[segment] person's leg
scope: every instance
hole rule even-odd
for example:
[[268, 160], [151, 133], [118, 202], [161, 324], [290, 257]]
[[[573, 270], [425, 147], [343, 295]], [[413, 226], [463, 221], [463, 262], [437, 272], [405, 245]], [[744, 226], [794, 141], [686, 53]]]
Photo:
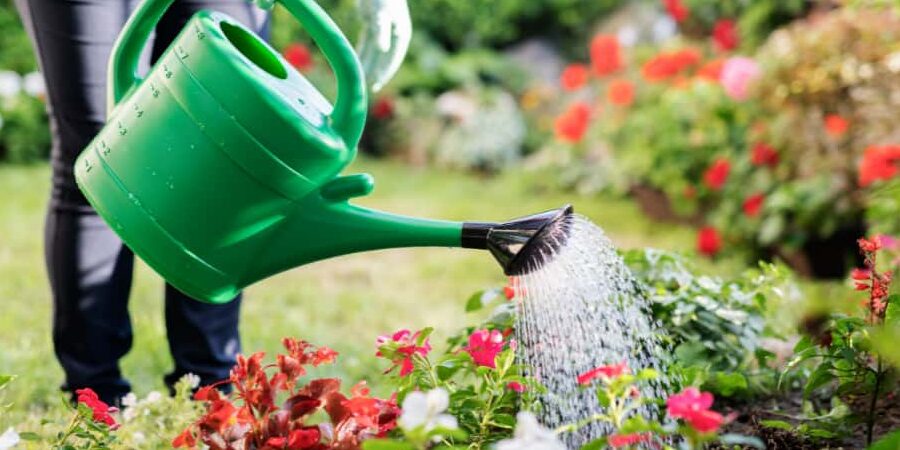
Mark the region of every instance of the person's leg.
[[127, 306], [132, 274], [133, 255], [95, 213], [77, 188], [74, 180], [73, 167], [76, 157], [100, 129], [105, 121], [106, 67], [113, 43], [128, 15], [128, 3], [122, 0], [16, 0], [16, 5], [32, 39], [47, 86], [47, 102], [53, 139], [51, 156], [52, 174], [52, 190], [45, 228], [45, 256], [54, 305], [53, 318], [53, 338], [55, 353], [65, 372], [64, 390], [72, 391], [85, 387], [93, 388], [105, 402], [114, 402], [131, 389], [119, 370], [118, 361], [131, 347], [132, 335]]
[[[165, 312], [168, 341], [175, 364], [174, 370], [165, 377], [166, 384], [170, 387], [185, 374], [192, 373], [200, 377], [201, 385], [207, 385], [227, 378], [240, 348], [238, 326], [241, 296], [228, 303], [219, 305], [208, 304], [192, 299], [171, 286], [166, 284], [166, 301]], [[185, 24], [196, 11], [206, 8], [222, 12], [267, 35], [267, 16], [245, 0], [178, 0], [165, 15], [157, 28], [152, 57], [154, 61], [163, 53]]]

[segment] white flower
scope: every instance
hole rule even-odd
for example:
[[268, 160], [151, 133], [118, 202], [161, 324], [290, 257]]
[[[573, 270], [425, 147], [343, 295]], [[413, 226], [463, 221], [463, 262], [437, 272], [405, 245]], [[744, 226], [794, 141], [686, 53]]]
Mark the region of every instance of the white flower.
[[134, 442], [140, 444], [145, 442], [146, 441], [146, 437], [142, 432], [138, 431], [132, 434], [132, 438]]
[[0, 437], [0, 450], [5, 450], [10, 449], [14, 447], [20, 442], [20, 438], [17, 432], [10, 426]]
[[201, 381], [199, 376], [190, 372], [182, 377], [182, 379], [187, 381], [192, 389], [198, 387]]
[[42, 97], [46, 94], [46, 89], [43, 76], [40, 72], [33, 72], [24, 76], [23, 82], [23, 86], [26, 93], [34, 97]]
[[162, 394], [158, 391], [151, 391], [146, 396], [144, 401], [147, 403], [154, 403], [162, 399]]
[[17, 73], [13, 71], [0, 71], [0, 98], [10, 98], [18, 95], [22, 88], [22, 77]]
[[503, 440], [497, 443], [493, 450], [566, 450], [566, 448], [558, 439], [556, 433], [540, 425], [535, 417], [532, 413], [526, 411], [518, 412], [517, 419], [517, 424], [512, 439]]
[[120, 401], [122, 406], [127, 407], [131, 407], [135, 406], [138, 402], [138, 397], [132, 392], [127, 393]]
[[427, 432], [437, 427], [448, 429], [457, 429], [457, 423], [456, 418], [448, 414], [442, 414], [449, 407], [449, 394], [443, 388], [437, 388], [425, 393], [418, 391], [408, 394], [402, 403], [402, 413], [398, 423], [405, 430], [412, 430], [421, 427]]

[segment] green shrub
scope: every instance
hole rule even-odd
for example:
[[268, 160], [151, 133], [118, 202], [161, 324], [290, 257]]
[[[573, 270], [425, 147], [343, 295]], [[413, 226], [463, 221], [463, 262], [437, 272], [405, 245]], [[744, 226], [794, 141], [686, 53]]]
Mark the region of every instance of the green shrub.
[[49, 153], [50, 143], [50, 136], [44, 102], [39, 99], [22, 93], [15, 97], [7, 99], [0, 99], [0, 116], [3, 122], [0, 128], [0, 161], [7, 161], [13, 163], [27, 163], [46, 159]]

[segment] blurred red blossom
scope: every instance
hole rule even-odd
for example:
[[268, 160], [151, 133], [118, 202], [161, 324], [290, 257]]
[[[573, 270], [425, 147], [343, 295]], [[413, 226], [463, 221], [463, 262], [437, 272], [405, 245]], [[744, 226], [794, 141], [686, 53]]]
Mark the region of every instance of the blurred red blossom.
[[308, 47], [301, 43], [291, 43], [284, 48], [283, 55], [286, 61], [294, 67], [301, 71], [306, 71], [312, 68], [314, 64], [312, 54]]
[[645, 63], [642, 67], [642, 75], [645, 80], [652, 82], [666, 81], [676, 77], [691, 68], [700, 64], [702, 57], [698, 50], [691, 48], [684, 48], [684, 49], [668, 52], [662, 52], [656, 55]]
[[712, 190], [716, 191], [721, 190], [728, 178], [731, 168], [731, 164], [729, 160], [724, 158], [717, 158], [703, 174], [703, 180], [705, 185]]
[[591, 108], [587, 103], [581, 102], [577, 102], [573, 104], [556, 119], [555, 124], [555, 133], [558, 139], [570, 143], [575, 143], [580, 142], [589, 127], [589, 123], [591, 116]]
[[619, 448], [632, 446], [649, 441], [653, 436], [649, 433], [633, 433], [629, 434], [614, 434], [608, 437], [608, 445], [613, 448]]
[[379, 120], [386, 120], [393, 117], [395, 110], [395, 104], [393, 99], [389, 96], [381, 96], [373, 104], [371, 108], [372, 117]]
[[681, 0], [663, 0], [663, 3], [666, 10], [676, 23], [680, 23], [687, 19], [689, 15], [689, 9], [685, 6]]
[[889, 145], [885, 146], [871, 146], [865, 149], [863, 157], [859, 167], [859, 183], [861, 187], [866, 187], [877, 181], [888, 180], [900, 174], [900, 145]]
[[611, 81], [607, 87], [607, 98], [609, 102], [615, 105], [626, 107], [631, 105], [633, 103], [635, 95], [635, 86], [631, 81], [624, 79], [617, 79], [612, 81]]
[[621, 69], [623, 65], [622, 61], [620, 44], [616, 36], [605, 34], [597, 34], [592, 40], [590, 44], [590, 58], [595, 74], [602, 77], [613, 73]]
[[730, 19], [719, 19], [714, 25], [712, 32], [712, 39], [717, 50], [725, 52], [730, 51], [738, 47], [739, 43], [739, 34], [734, 20]]
[[779, 153], [771, 146], [762, 142], [756, 142], [751, 149], [751, 163], [755, 166], [768, 166], [773, 167], [777, 165], [779, 161]]
[[761, 193], [757, 193], [746, 198], [742, 206], [743, 211], [746, 216], [752, 218], [758, 216], [761, 210], [765, 200], [765, 196]]
[[698, 252], [704, 255], [712, 257], [719, 253], [722, 247], [722, 240], [719, 232], [715, 227], [709, 226], [705, 226], [698, 231], [697, 238], [697, 248]]
[[694, 387], [688, 387], [681, 392], [670, 396], [666, 401], [667, 407], [667, 411], [670, 417], [678, 419], [682, 419], [691, 427], [701, 433], [712, 433], [717, 431], [727, 420], [722, 414], [711, 410], [714, 399], [713, 395], [708, 392], [702, 392]]
[[567, 66], [563, 71], [560, 78], [560, 83], [563, 89], [567, 91], [574, 91], [583, 87], [588, 81], [590, 74], [588, 67], [586, 65], [575, 63]]
[[840, 115], [836, 114], [829, 114], [824, 117], [824, 125], [826, 133], [833, 138], [837, 138], [843, 136], [847, 131], [849, 127], [849, 121]]

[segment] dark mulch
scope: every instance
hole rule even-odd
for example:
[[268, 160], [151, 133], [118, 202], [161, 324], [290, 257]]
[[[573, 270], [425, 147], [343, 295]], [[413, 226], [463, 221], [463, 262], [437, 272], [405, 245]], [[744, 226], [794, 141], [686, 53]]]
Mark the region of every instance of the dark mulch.
[[[767, 427], [760, 423], [767, 420], [777, 420], [795, 424], [799, 422], [790, 418], [802, 416], [802, 395], [798, 392], [762, 400], [758, 399], [745, 404], [736, 403], [729, 405], [725, 404], [723, 410], [737, 414], [737, 418], [726, 428], [726, 432], [759, 437], [769, 450], [865, 449], [866, 432], [864, 423], [858, 423], [853, 426], [851, 435], [844, 438], [831, 440], [813, 439], [791, 431]], [[874, 430], [875, 440], [893, 431], [900, 430], [900, 396], [895, 393], [882, 396], [878, 404], [876, 426]], [[867, 409], [867, 398], [851, 399], [848, 403], [852, 410], [858, 413]]]

